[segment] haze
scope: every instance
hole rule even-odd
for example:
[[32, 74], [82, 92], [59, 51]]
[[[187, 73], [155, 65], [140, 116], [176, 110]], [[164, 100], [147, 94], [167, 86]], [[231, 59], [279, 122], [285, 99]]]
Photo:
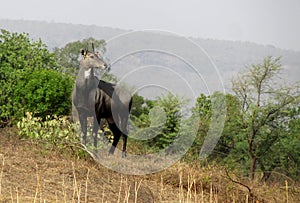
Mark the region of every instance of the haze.
[[112, 0], [108, 1], [100, 0], [86, 0], [82, 1], [74, 0], [53, 0], [49, 1], [37, 0], [28, 0], [24, 1], [10, 0], [8, 1], [0, 0], [0, 18], [5, 19], [16, 19], [71, 23], [76, 24], [94, 25], [135, 30], [153, 29], [174, 32], [180, 35], [223, 40], [248, 41], [266, 45], [272, 45], [279, 48], [295, 50], [300, 52], [300, 42], [299, 38], [300, 34], [300, 1], [296, 0], [209, 0], [192, 0], [186, 1], [162, 0], [164, 1], [154, 0], [145, 1], [139, 0]]

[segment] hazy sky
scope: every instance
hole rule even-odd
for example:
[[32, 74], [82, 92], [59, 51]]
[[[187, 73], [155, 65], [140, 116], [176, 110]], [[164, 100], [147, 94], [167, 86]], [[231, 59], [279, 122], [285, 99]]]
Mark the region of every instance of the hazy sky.
[[207, 38], [245, 41], [249, 41], [263, 44], [267, 44], [286, 49], [300, 50], [300, 0], [184, 0], [106, 0], [37, 0], [0, 0], [0, 18], [11, 19], [38, 20], [56, 22], [64, 22], [69, 23], [105, 26], [136, 30], [151, 29], [164, 30], [176, 33], [180, 35]]

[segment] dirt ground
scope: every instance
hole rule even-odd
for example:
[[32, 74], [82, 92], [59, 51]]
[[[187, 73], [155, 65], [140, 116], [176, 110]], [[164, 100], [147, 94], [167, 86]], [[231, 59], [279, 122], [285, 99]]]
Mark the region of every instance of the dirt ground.
[[[18, 138], [16, 129], [8, 128], [0, 128], [0, 202], [96, 202], [140, 202], [144, 203], [159, 202], [178, 202], [184, 200], [191, 202], [200, 202], [200, 199], [205, 200], [204, 193], [199, 191], [199, 187], [195, 187], [192, 193], [192, 179], [188, 179], [187, 173], [183, 176], [187, 179], [183, 180], [182, 170], [186, 172], [184, 167], [177, 165], [173, 167], [173, 171], [164, 171], [151, 175], [137, 176], [120, 174], [104, 167], [94, 161], [90, 158], [84, 159], [80, 159], [68, 154], [63, 153], [52, 146], [48, 147], [35, 141]], [[200, 182], [196, 185], [200, 186]]]
[[[226, 178], [224, 173], [221, 169], [208, 166], [201, 168], [194, 169], [189, 165], [179, 162], [167, 169], [158, 173], [143, 176], [125, 175], [118, 173], [104, 167], [90, 158], [85, 159], [76, 157], [70, 153], [63, 153], [53, 146], [46, 146], [35, 141], [19, 138], [15, 129], [9, 128], [0, 128], [0, 203], [13, 202], [21, 203], [34, 202], [36, 203], [41, 202], [94, 202], [98, 203], [111, 202], [139, 202], [143, 203], [160, 202], [204, 202], [254, 202], [249, 200], [249, 194], [245, 188], [239, 184], [235, 184]], [[292, 193], [285, 191], [283, 187], [276, 186], [272, 187], [260, 185], [253, 185], [252, 190], [257, 197], [257, 202], [286, 202], [289, 197], [289, 203], [299, 200], [295, 194], [293, 199]]]
[[9, 129], [0, 129], [0, 202], [98, 202], [124, 202], [124, 200], [130, 202], [156, 202], [158, 197], [154, 194], [160, 189], [153, 187], [154, 184], [142, 177], [126, 176], [112, 171], [105, 168], [91, 160], [87, 160], [77, 159], [71, 156], [60, 153], [54, 149], [48, 149], [36, 143], [31, 142], [28, 140], [22, 140], [17, 137], [15, 130]]

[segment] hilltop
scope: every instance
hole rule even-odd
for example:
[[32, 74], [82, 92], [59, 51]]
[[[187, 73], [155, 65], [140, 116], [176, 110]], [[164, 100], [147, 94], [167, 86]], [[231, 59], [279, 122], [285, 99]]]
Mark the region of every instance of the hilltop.
[[[0, 19], [0, 28], [15, 32], [22, 32], [29, 33], [30, 37], [35, 40], [40, 38], [48, 47], [50, 51], [57, 47], [61, 47], [70, 42], [80, 40], [90, 37], [108, 40], [106, 57], [113, 63], [112, 73], [121, 78], [129, 72], [143, 66], [160, 66], [169, 67], [188, 81], [197, 94], [204, 92], [223, 89], [221, 82], [217, 84], [215, 81], [221, 79], [225, 85], [226, 91], [230, 91], [230, 79], [238, 72], [242, 70], [247, 66], [261, 62], [263, 58], [267, 56], [282, 57], [281, 61], [284, 68], [283, 77], [288, 82], [295, 82], [300, 80], [300, 52], [296, 51], [279, 49], [271, 45], [261, 45], [249, 42], [228, 41], [212, 39], [190, 38], [186, 38], [172, 33], [147, 31], [143, 32], [91, 25], [78, 25], [62, 23], [19, 20], [6, 20]], [[167, 74], [169, 83], [166, 85], [175, 84], [169, 89], [181, 90], [180, 94], [186, 91], [177, 85], [178, 79]], [[129, 77], [127, 82], [134, 86], [140, 85], [146, 79], [140, 75], [131, 80]], [[198, 70], [198, 73], [192, 70], [185, 64], [177, 60], [178, 56], [187, 61]], [[149, 80], [148, 76], [155, 75], [154, 79], [157, 83], [157, 71], [153, 69], [142, 75], [147, 75], [147, 80]], [[149, 49], [165, 51], [158, 53], [150, 53]], [[208, 83], [209, 91], [204, 84], [199, 85], [199, 83]], [[197, 78], [197, 74], [201, 74], [203, 78], [201, 79]], [[123, 57], [131, 51], [135, 52], [130, 55]], [[168, 55], [167, 52], [175, 55]]]

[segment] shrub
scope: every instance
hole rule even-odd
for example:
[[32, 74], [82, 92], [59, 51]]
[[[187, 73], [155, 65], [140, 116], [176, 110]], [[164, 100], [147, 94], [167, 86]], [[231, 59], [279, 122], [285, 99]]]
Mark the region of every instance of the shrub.
[[[46, 45], [43, 44], [41, 40], [35, 41], [31, 41], [28, 34], [11, 33], [5, 30], [1, 30], [0, 33], [0, 126], [4, 126], [9, 123], [18, 116], [24, 116], [24, 108], [21, 108], [21, 112], [19, 107], [26, 105], [26, 96], [28, 101], [29, 96], [19, 95], [17, 93], [24, 93], [24, 91], [20, 92], [20, 88], [29, 82], [29, 79], [38, 78], [39, 74], [43, 73], [44, 83], [37, 82], [37, 84], [32, 84], [34, 81], [30, 84], [37, 88], [37, 85], [43, 85], [42, 89], [45, 87], [55, 89], [50, 93], [53, 93], [60, 90], [66, 93], [66, 88], [62, 88], [61, 84], [57, 89], [54, 82], [47, 83], [49, 78], [46, 77], [46, 74], [50, 74], [52, 78], [57, 77], [57, 81], [63, 78], [58, 73], [56, 75], [53, 70], [60, 71], [60, 67], [56, 62], [54, 54], [48, 51]], [[40, 89], [36, 93], [41, 96], [40, 91], [46, 93]], [[59, 112], [63, 112], [60, 105]], [[19, 92], [15, 91], [18, 85]], [[32, 110], [34, 106], [31, 107], [27, 108]], [[52, 106], [49, 108], [53, 109], [56, 108]], [[43, 72], [34, 72], [36, 71], [41, 71]], [[31, 93], [28, 90], [27, 93]], [[61, 92], [57, 93], [61, 95]], [[49, 70], [52, 69], [52, 72]]]
[[[40, 141], [46, 146], [54, 147], [60, 150], [67, 150], [71, 149], [73, 154], [82, 157], [87, 157], [87, 151], [90, 155], [91, 150], [95, 150], [91, 134], [92, 126], [88, 126], [89, 129], [88, 134], [89, 144], [88, 142], [86, 147], [81, 144], [80, 127], [79, 123], [72, 122], [68, 116], [53, 116], [47, 115], [44, 119], [40, 117], [36, 117], [30, 112], [26, 112], [26, 117], [24, 117], [19, 121], [17, 122], [18, 134], [21, 138], [28, 138], [36, 141]], [[99, 130], [111, 143], [113, 139], [113, 135], [109, 128], [107, 124], [105, 124], [103, 130]], [[102, 148], [102, 142], [98, 142], [98, 149]]]
[[17, 123], [17, 128], [19, 129], [18, 133], [21, 137], [35, 139], [42, 140], [60, 147], [71, 144], [79, 144], [78, 129], [75, 123], [71, 122], [67, 116], [54, 116], [52, 119], [51, 116], [46, 116], [45, 121], [40, 117], [34, 117], [32, 113], [27, 112], [25, 117], [21, 118], [23, 119]]
[[63, 153], [70, 153], [75, 156], [82, 158], [88, 157], [88, 154], [81, 145], [78, 130], [79, 129], [77, 124], [70, 121], [68, 116], [46, 116], [45, 121], [40, 117], [34, 117], [32, 113], [27, 112], [25, 117], [21, 118], [23, 119], [17, 123], [18, 133], [21, 138], [28, 138], [34, 141], [42, 142], [45, 147], [55, 148], [57, 150], [63, 150]]
[[132, 121], [134, 125], [138, 127], [138, 129], [133, 129], [131, 137], [136, 137], [138, 140], [140, 136], [141, 137], [146, 140], [144, 144], [146, 144], [150, 148], [157, 150], [164, 149], [170, 145], [178, 135], [179, 130], [180, 126], [180, 121], [182, 120], [183, 116], [181, 109], [185, 103], [184, 100], [170, 94], [169, 95], [161, 97], [154, 101], [148, 100], [144, 100], [141, 96], [136, 96], [137, 101], [133, 100], [134, 101], [132, 111]]
[[33, 112], [35, 116], [42, 117], [40, 118], [45, 119], [47, 115], [69, 115], [71, 108], [71, 95], [73, 84], [73, 80], [69, 75], [64, 76], [60, 73], [56, 71], [48, 69], [41, 70], [37, 70], [33, 72], [27, 72], [23, 75], [23, 79], [17, 83], [15, 90], [14, 105], [19, 108], [15, 115], [19, 118], [23, 116], [25, 112]]

